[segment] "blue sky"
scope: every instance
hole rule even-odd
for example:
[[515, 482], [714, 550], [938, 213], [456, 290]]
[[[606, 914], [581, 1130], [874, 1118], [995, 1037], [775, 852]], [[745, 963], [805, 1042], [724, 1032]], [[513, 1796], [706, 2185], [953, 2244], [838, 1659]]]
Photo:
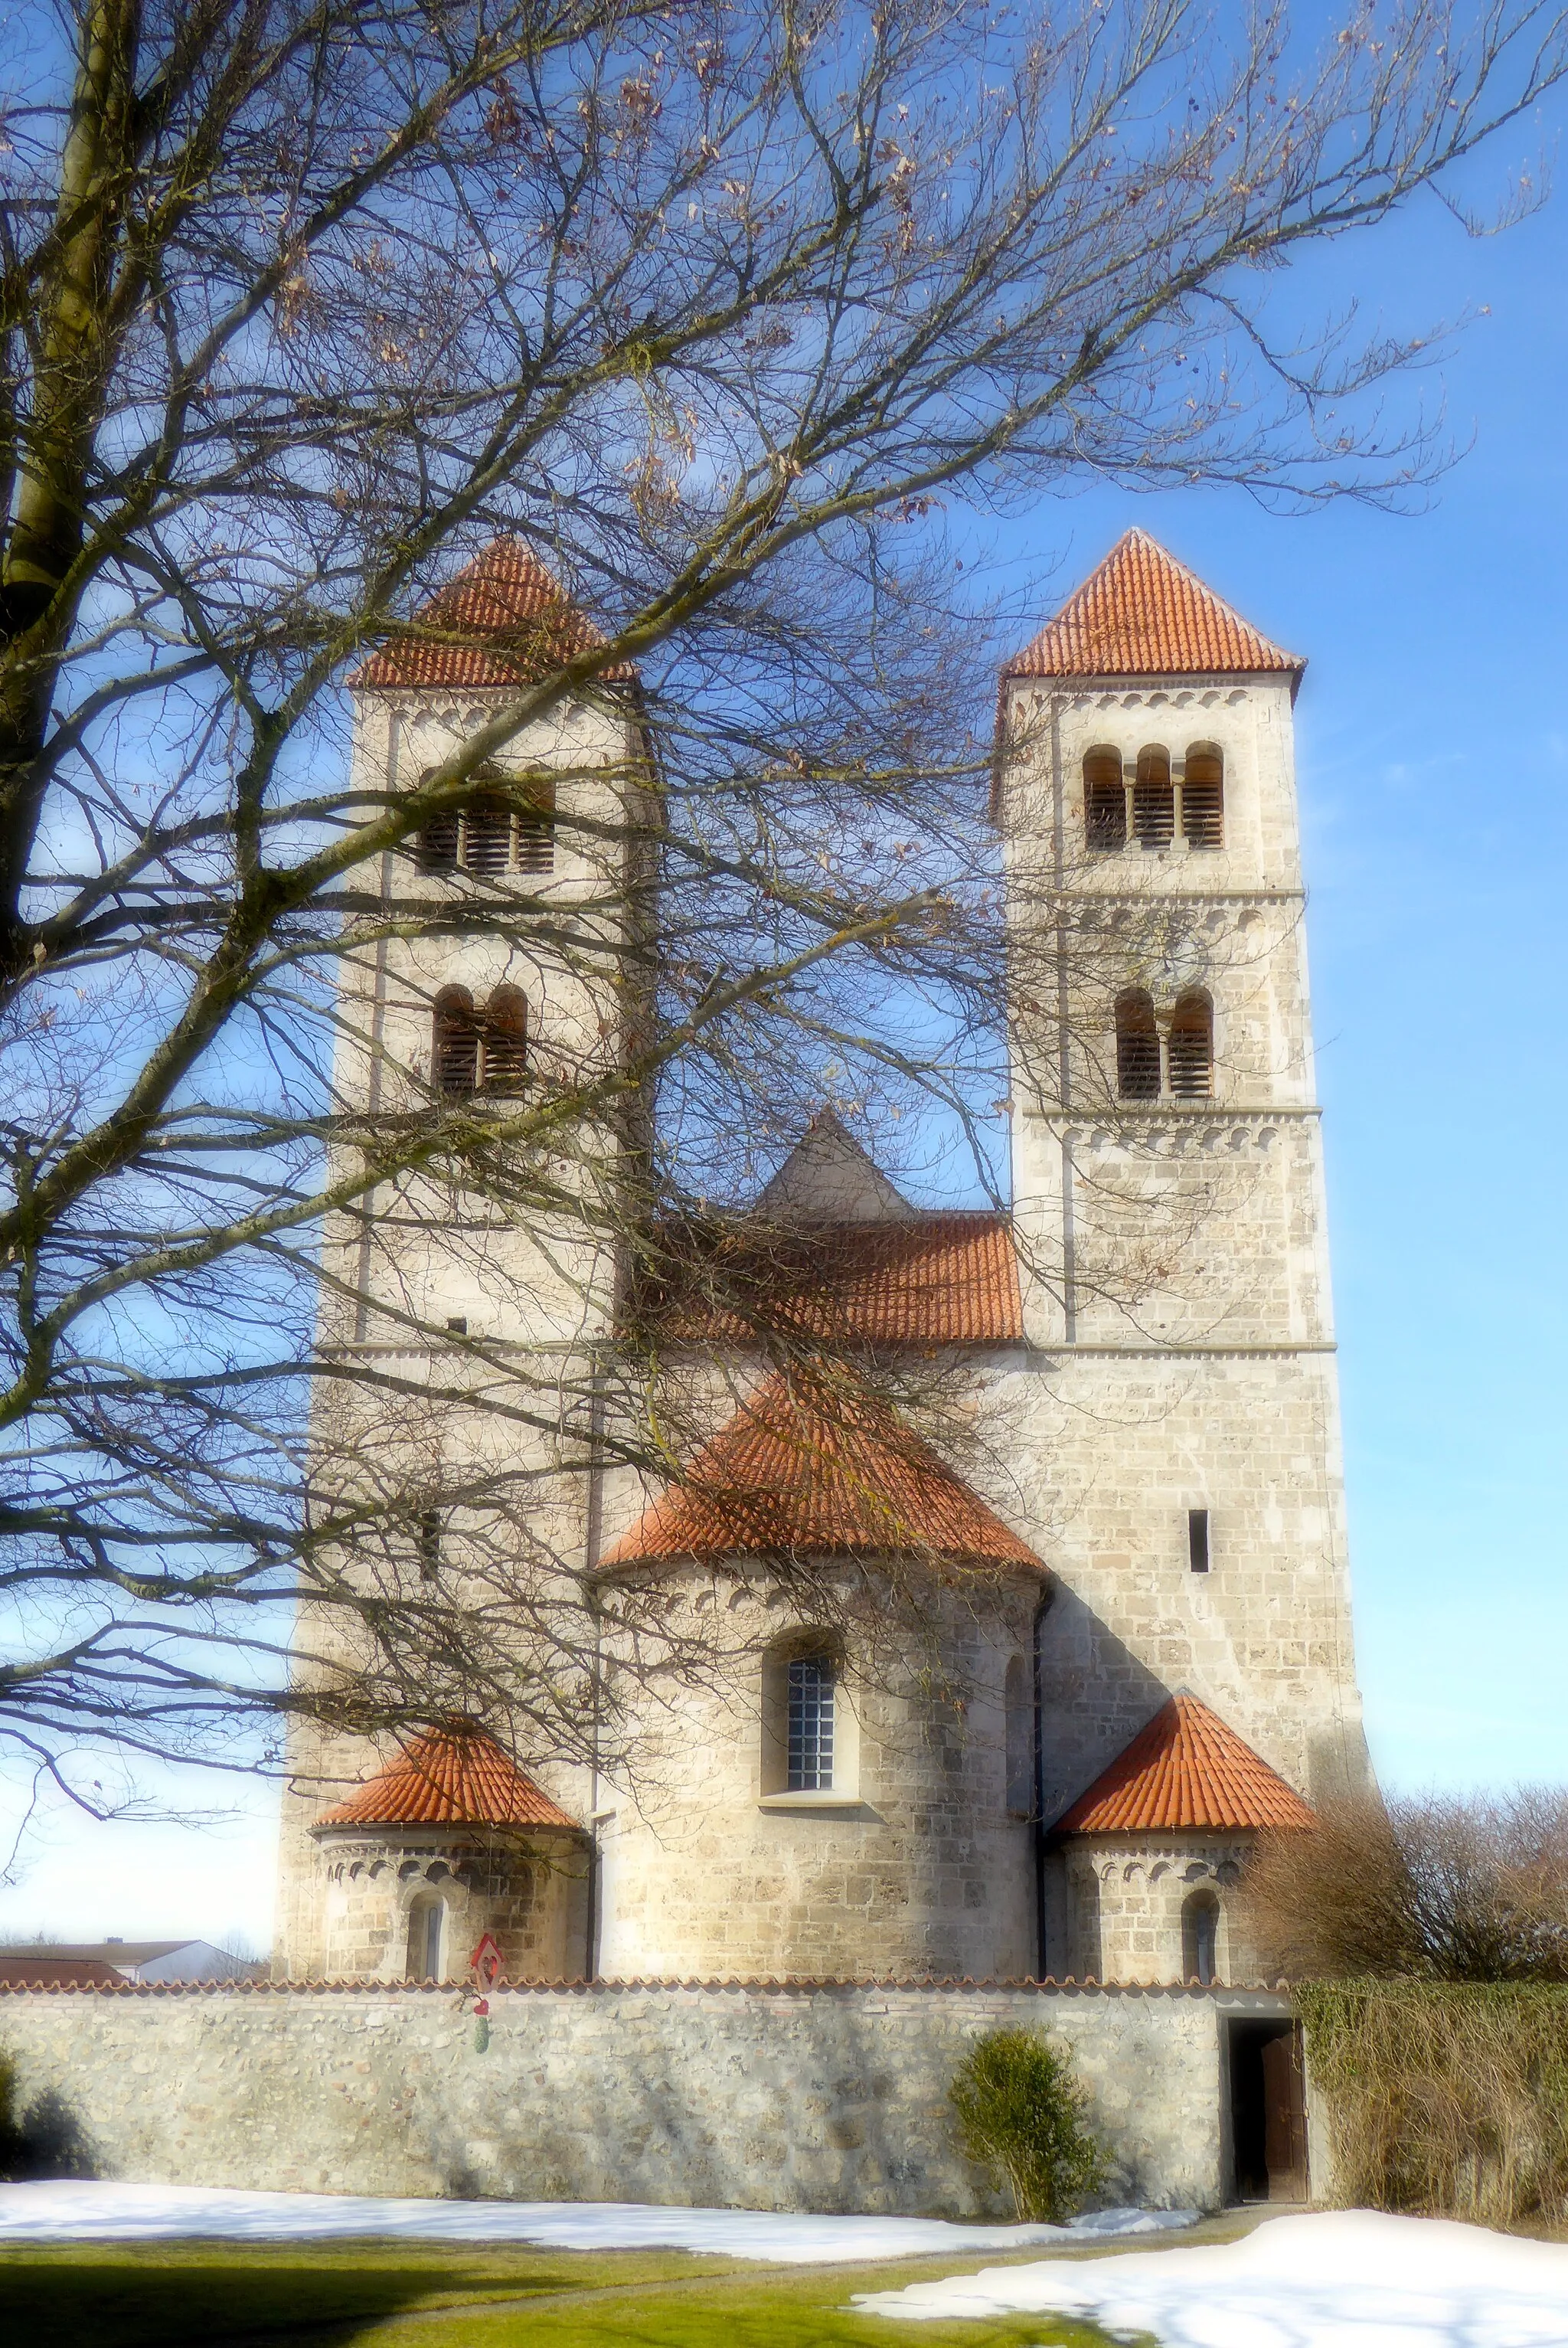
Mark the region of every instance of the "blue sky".
[[[1360, 1666], [1374, 1759], [1390, 1788], [1568, 1777], [1562, 1659], [1568, 1650], [1564, 1511], [1564, 1135], [1568, 1016], [1556, 956], [1568, 855], [1565, 616], [1568, 209], [1560, 201], [1501, 238], [1472, 240], [1432, 201], [1378, 237], [1341, 247], [1328, 271], [1358, 288], [1368, 323], [1413, 331], [1479, 312], [1423, 386], [1468, 451], [1421, 513], [1400, 517], [1349, 506], [1295, 518], [1266, 514], [1242, 493], [1186, 490], [1145, 499], [1099, 490], [987, 534], [1008, 578], [1036, 582], [1043, 617], [1131, 521], [1150, 529], [1264, 629], [1310, 659], [1296, 722], [1320, 1087], [1325, 1107]], [[236, 1814], [221, 1827], [94, 1826], [58, 1810], [46, 1818], [25, 1878], [0, 1896], [0, 1932], [193, 1932], [265, 1942], [272, 1863], [270, 1789], [247, 1779], [214, 1796]]]

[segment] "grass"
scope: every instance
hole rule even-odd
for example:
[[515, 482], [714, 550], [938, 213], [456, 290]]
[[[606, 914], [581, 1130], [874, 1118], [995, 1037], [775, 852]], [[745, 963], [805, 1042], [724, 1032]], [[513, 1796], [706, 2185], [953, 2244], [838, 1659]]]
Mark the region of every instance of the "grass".
[[380, 2243], [265, 2246], [184, 2242], [0, 2250], [0, 2301], [9, 2337], [48, 2348], [1111, 2348], [1106, 2333], [1083, 2321], [1032, 2317], [994, 2322], [907, 2326], [845, 2311], [851, 2295], [1003, 2260], [926, 2259], [866, 2266], [780, 2270], [680, 2253], [574, 2253]]

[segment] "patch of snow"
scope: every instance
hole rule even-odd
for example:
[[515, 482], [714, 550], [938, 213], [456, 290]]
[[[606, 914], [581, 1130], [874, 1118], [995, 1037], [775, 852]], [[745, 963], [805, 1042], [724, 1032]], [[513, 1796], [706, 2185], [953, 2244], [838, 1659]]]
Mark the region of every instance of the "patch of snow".
[[818, 2215], [615, 2203], [533, 2203], [380, 2198], [77, 2181], [0, 2185], [0, 2242], [59, 2243], [78, 2240], [123, 2240], [196, 2236], [237, 2240], [392, 2236], [457, 2242], [514, 2242], [559, 2250], [676, 2249], [790, 2264], [882, 2260], [919, 2255], [1009, 2250], [1053, 2242], [1160, 2231], [1194, 2223], [1197, 2212], [1120, 2209], [1095, 2211], [1063, 2227], [1045, 2225], [975, 2226], [912, 2218]]
[[1160, 2232], [1194, 2223], [1196, 2211], [1100, 2210], [1067, 2225], [972, 2225], [901, 2217], [818, 2215], [636, 2204], [482, 2201], [382, 2198], [77, 2181], [0, 2185], [0, 2242], [38, 2243], [197, 2236], [238, 2240], [391, 2236], [461, 2242], [517, 2242], [559, 2250], [670, 2248], [785, 2263], [845, 2262], [1031, 2248], [1042, 2244]]
[[1235, 2243], [1069, 2263], [1050, 2260], [910, 2285], [903, 2291], [856, 2295], [856, 2309], [907, 2320], [989, 2318], [1022, 2312], [1090, 2316], [1115, 2333], [1150, 2333], [1165, 2348], [1568, 2348], [1568, 2246], [1536, 2242], [1454, 2222], [1356, 2211], [1276, 2219]]

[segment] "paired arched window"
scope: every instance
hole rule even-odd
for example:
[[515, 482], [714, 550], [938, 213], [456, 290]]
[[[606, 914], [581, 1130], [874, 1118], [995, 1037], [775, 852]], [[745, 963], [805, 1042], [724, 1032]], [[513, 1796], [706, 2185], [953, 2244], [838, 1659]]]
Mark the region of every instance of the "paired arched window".
[[1219, 1900], [1214, 1891], [1205, 1890], [1190, 1893], [1182, 1906], [1183, 1980], [1212, 1985], [1216, 1977], [1219, 1913]]
[[[1152, 998], [1144, 989], [1128, 989], [1117, 996], [1115, 1005], [1117, 1091], [1122, 1098], [1132, 1100], [1156, 1100], [1162, 1092], [1162, 1056], [1160, 1033]], [[1188, 1101], [1209, 1097], [1213, 1087], [1213, 1004], [1205, 992], [1194, 989], [1181, 995], [1171, 1016], [1168, 1045], [1169, 1089], [1173, 1097]]]
[[1005, 1721], [1006, 1797], [1008, 1811], [1015, 1818], [1028, 1818], [1035, 1815], [1034, 1712], [1030, 1672], [1023, 1656], [1014, 1655], [1007, 1665], [1004, 1688]]
[[[512, 792], [481, 789], [460, 806], [434, 818], [418, 837], [415, 850], [420, 869], [429, 874], [462, 870], [491, 878], [512, 873], [548, 873], [553, 864], [553, 790], [547, 785], [533, 780], [515, 786]], [[503, 779], [493, 767], [482, 767], [475, 779], [494, 784]]]
[[1179, 834], [1189, 850], [1218, 850], [1224, 846], [1224, 788], [1222, 752], [1214, 744], [1197, 743], [1188, 747], [1181, 775], [1174, 775], [1170, 751], [1163, 745], [1148, 745], [1138, 753], [1131, 793], [1127, 788], [1121, 750], [1107, 745], [1095, 746], [1085, 754], [1082, 766], [1086, 844], [1091, 852], [1104, 853], [1123, 850], [1131, 835], [1143, 850], [1161, 851], [1172, 848]]
[[433, 1007], [432, 1075], [436, 1089], [447, 1097], [464, 1097], [478, 1092], [505, 1095], [519, 1090], [527, 1072], [527, 1016], [525, 1001], [518, 988], [504, 985], [496, 989], [482, 1011], [476, 1009], [469, 989], [453, 984], [438, 993]]
[[1121, 1097], [1137, 1100], [1158, 1098], [1161, 1088], [1161, 1056], [1160, 1042], [1152, 997], [1143, 990], [1126, 990], [1117, 997], [1115, 1007], [1117, 1086]]
[[414, 1982], [441, 1981], [444, 1977], [446, 1906], [438, 1897], [417, 1898], [409, 1910], [408, 1931], [407, 1977]]

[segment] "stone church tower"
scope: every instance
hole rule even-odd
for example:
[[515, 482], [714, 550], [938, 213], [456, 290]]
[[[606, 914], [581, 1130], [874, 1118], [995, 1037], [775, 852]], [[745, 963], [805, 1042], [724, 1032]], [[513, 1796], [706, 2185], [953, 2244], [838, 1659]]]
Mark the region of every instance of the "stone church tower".
[[[755, 1206], [774, 1303], [795, 1341], [785, 1366], [709, 1296], [672, 1303], [665, 1352], [712, 1401], [711, 1431], [665, 1492], [623, 1472], [551, 1478], [543, 1433], [536, 1495], [556, 1551], [596, 1576], [657, 1576], [673, 1618], [722, 1605], [741, 1658], [727, 1684], [694, 1684], [646, 1725], [642, 1763], [622, 1784], [499, 1749], [478, 1721], [399, 1753], [301, 1746], [282, 1846], [282, 1971], [461, 1974], [468, 1936], [491, 1930], [514, 1973], [1248, 1977], [1233, 1894], [1257, 1832], [1309, 1825], [1312, 1802], [1367, 1774], [1352, 1656], [1318, 1118], [1314, 1089], [1291, 736], [1302, 663], [1265, 639], [1143, 533], [1132, 531], [1002, 675], [994, 788], [1019, 977], [1010, 1020], [1012, 1215], [915, 1208], [831, 1114], [818, 1119]], [[618, 1266], [581, 1258], [580, 1241], [478, 1212], [457, 1241], [402, 1196], [335, 1240], [345, 1343], [435, 1361], [432, 1324], [495, 1335], [563, 1365], [613, 1339]], [[339, 1081], [349, 1097], [500, 1082], [536, 1056], [584, 1065], [624, 1047], [618, 1013], [588, 975], [524, 965], [497, 930], [380, 952], [350, 979], [364, 991]], [[444, 644], [379, 654], [357, 677], [362, 771], [383, 789], [425, 770], [504, 698], [519, 624], [589, 629], [521, 550], [500, 544], [437, 599]], [[966, 1395], [979, 1441], [964, 1475], [889, 1404], [812, 1367], [814, 1337], [835, 1356], [939, 1361]], [[638, 748], [631, 697], [569, 711], [514, 753], [585, 804], [634, 786]], [[793, 1557], [865, 1591], [916, 1588], [941, 1670], [802, 1615], [779, 1561]], [[425, 853], [430, 889], [466, 891], [540, 858], [551, 810], [495, 818], [485, 798]], [[587, 860], [547, 884], [620, 905], [629, 878]], [[449, 1477], [487, 1438], [456, 1410], [431, 1436]]]

